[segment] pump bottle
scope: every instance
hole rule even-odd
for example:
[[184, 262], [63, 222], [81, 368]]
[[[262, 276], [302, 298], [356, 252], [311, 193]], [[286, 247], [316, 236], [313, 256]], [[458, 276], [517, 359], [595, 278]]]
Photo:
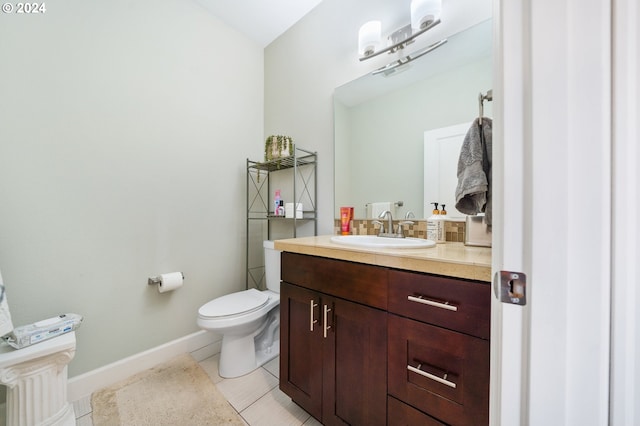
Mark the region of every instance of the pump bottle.
[[[437, 243], [442, 243], [446, 241], [445, 235], [444, 222], [444, 217], [442, 217], [441, 212], [438, 208], [438, 202], [432, 202], [434, 209], [431, 216], [427, 219], [427, 239], [434, 241]], [[446, 211], [443, 210], [445, 215]]]

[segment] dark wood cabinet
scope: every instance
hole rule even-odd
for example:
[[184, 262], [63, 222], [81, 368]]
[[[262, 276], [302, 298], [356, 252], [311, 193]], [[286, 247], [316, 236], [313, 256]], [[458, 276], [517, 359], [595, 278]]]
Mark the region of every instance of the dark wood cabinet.
[[456, 279], [320, 257], [284, 252], [282, 256], [280, 387], [294, 401], [325, 425], [488, 425], [489, 401], [489, 363], [490, 287], [488, 283]]
[[389, 273], [389, 287], [388, 394], [406, 405], [405, 411], [410, 412], [412, 407], [446, 424], [453, 425], [487, 425], [489, 421], [490, 327], [490, 284], [394, 270]]
[[313, 416], [319, 420], [322, 416], [322, 331], [317, 318], [317, 313], [319, 309], [319, 300], [317, 292], [281, 282], [280, 305], [281, 329], [280, 340], [281, 344], [280, 361], [280, 389]]
[[489, 341], [428, 324], [389, 314], [389, 394], [406, 403], [450, 425], [488, 425], [489, 403]]
[[[360, 274], [345, 272], [353, 266], [347, 262], [283, 253], [282, 261], [281, 316], [280, 388], [297, 403], [325, 425], [386, 425], [387, 371], [387, 312], [358, 302], [371, 299], [371, 293], [363, 290], [363, 286], [379, 287], [381, 281], [385, 286], [387, 271], [383, 268], [373, 268], [365, 278]], [[373, 304], [386, 307], [386, 287]], [[322, 292], [308, 287], [327, 290]], [[348, 297], [356, 301], [348, 300], [342, 297]]]

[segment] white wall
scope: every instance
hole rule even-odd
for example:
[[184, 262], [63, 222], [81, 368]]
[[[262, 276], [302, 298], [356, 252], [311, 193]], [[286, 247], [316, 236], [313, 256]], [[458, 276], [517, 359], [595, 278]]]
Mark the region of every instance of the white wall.
[[[263, 48], [229, 28], [195, 2], [179, 0], [90, 2], [72, 0], [48, 3], [44, 16], [0, 15], [0, 262], [15, 326], [71, 311], [84, 315], [84, 322], [77, 334], [77, 353], [69, 369], [71, 377], [196, 331], [197, 308], [209, 299], [244, 287], [245, 158], [262, 156], [263, 126]], [[174, 293], [160, 294], [147, 284], [147, 277], [176, 270], [185, 272], [185, 286]]]

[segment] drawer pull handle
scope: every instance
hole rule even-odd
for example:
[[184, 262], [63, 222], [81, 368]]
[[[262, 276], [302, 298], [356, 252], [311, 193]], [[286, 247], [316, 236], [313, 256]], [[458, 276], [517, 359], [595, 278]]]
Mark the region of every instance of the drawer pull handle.
[[442, 378], [429, 373], [424, 371], [420, 369], [420, 364], [417, 368], [410, 365], [406, 365], [408, 370], [440, 383], [455, 389], [457, 385], [453, 382], [446, 380], [446, 373], [444, 378]]
[[314, 303], [314, 301], [312, 298], [310, 301], [310, 331], [313, 332], [314, 330], [314, 324], [318, 322], [317, 321], [314, 317], [314, 308], [318, 306], [318, 304]]
[[425, 304], [431, 306], [449, 310], [454, 312], [458, 310], [457, 306], [449, 305], [448, 302], [444, 303], [422, 298], [422, 296], [408, 296], [408, 300], [414, 302]]

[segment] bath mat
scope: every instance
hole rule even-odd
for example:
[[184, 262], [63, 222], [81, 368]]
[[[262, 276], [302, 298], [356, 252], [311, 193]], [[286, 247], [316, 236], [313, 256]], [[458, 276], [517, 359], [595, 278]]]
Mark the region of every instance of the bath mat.
[[245, 425], [241, 418], [211, 381], [206, 373], [190, 355], [186, 354], [177, 357], [165, 363], [126, 379], [114, 385], [95, 392], [91, 398], [93, 426], [106, 426], [211, 425]]

